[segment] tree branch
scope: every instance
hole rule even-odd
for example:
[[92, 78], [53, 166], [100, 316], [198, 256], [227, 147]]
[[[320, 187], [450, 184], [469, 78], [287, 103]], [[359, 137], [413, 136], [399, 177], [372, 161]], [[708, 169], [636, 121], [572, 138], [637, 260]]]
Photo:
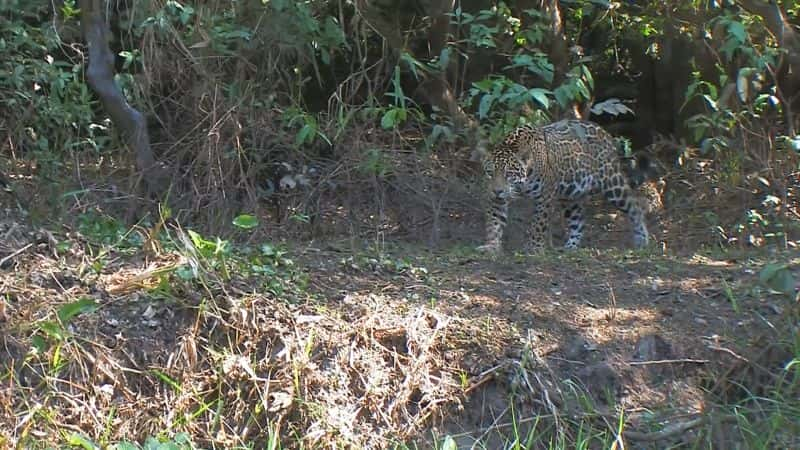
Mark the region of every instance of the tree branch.
[[114, 55], [109, 46], [109, 28], [105, 12], [107, 6], [105, 0], [81, 0], [79, 4], [81, 12], [81, 28], [88, 48], [89, 58], [86, 73], [87, 82], [96, 95], [116, 126], [120, 129], [127, 143], [135, 152], [137, 168], [142, 171], [145, 181], [150, 189], [159, 183], [154, 174], [156, 162], [150, 144], [145, 116], [129, 104], [114, 80]]

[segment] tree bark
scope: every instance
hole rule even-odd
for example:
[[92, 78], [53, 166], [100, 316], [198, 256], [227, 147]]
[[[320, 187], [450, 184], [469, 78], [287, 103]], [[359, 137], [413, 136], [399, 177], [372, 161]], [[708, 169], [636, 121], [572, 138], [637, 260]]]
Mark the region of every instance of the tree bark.
[[775, 1], [766, 2], [761, 0], [739, 0], [740, 6], [749, 12], [760, 16], [763, 18], [768, 29], [776, 39], [781, 47], [797, 50], [800, 46], [800, 35], [795, 31], [793, 26], [785, 12]]
[[450, 24], [451, 20], [450, 15], [454, 10], [456, 2], [455, 0], [438, 0], [429, 2], [425, 6], [425, 12], [431, 19], [431, 25], [428, 31], [428, 37], [429, 57], [433, 58], [439, 56], [447, 41], [450, 30]]
[[105, 0], [81, 0], [79, 4], [81, 12], [81, 28], [88, 50], [89, 56], [86, 76], [88, 84], [98, 97], [102, 105], [120, 131], [127, 143], [135, 153], [137, 168], [141, 171], [148, 188], [152, 188], [159, 184], [156, 163], [150, 144], [146, 120], [143, 114], [129, 104], [114, 80], [114, 56], [109, 45], [109, 26], [106, 15], [107, 5]]
[[787, 51], [785, 56], [775, 71], [777, 86], [783, 97], [788, 97], [784, 100], [788, 125], [791, 133], [796, 133], [796, 124], [792, 123], [793, 118], [792, 111], [800, 108], [800, 34], [795, 29], [784, 10], [775, 1], [751, 0], [740, 0], [736, 2], [744, 9], [763, 18], [766, 26], [777, 42], [779, 46]]
[[550, 58], [555, 67], [554, 84], [560, 84], [566, 73], [569, 62], [569, 57], [567, 39], [564, 33], [564, 28], [561, 10], [558, 0], [548, 0], [545, 8], [550, 20], [550, 31], [551, 37]]
[[[570, 55], [568, 41], [564, 31], [564, 25], [561, 8], [558, 0], [545, 0], [544, 7], [545, 13], [550, 17], [550, 34], [551, 42], [548, 56], [554, 67], [554, 73], [552, 87], [554, 88], [561, 85], [566, 78], [570, 62]], [[579, 105], [576, 103], [570, 108], [566, 108], [564, 112], [556, 111], [556, 117], [565, 115], [571, 118], [581, 118], [589, 111], [586, 107], [586, 112], [582, 112]]]

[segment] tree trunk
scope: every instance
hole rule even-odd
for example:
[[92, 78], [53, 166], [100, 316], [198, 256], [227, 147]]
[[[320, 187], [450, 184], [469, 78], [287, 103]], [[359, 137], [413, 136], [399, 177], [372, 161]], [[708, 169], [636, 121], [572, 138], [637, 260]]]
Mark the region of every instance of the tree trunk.
[[431, 17], [431, 25], [428, 31], [428, 36], [429, 58], [438, 57], [445, 46], [450, 30], [450, 24], [451, 20], [450, 15], [453, 11], [456, 3], [455, 0], [438, 0], [432, 1], [425, 5], [426, 13]]
[[767, 28], [776, 40], [779, 46], [787, 51], [776, 71], [776, 84], [783, 99], [788, 131], [792, 134], [797, 133], [792, 111], [800, 108], [800, 34], [795, 29], [784, 10], [774, 1], [766, 2], [762, 0], [739, 0], [738, 4], [747, 11], [762, 17]]
[[[450, 14], [455, 6], [455, 0], [431, 0], [418, 3], [421, 11], [409, 10], [405, 0], [357, 0], [356, 5], [359, 12], [373, 29], [384, 38], [391, 49], [398, 54], [403, 51], [410, 51], [404, 36], [408, 30], [403, 29], [403, 24], [416, 22], [406, 17], [400, 17], [404, 14], [425, 14], [431, 19], [431, 25], [427, 31], [426, 55], [422, 56], [429, 58], [438, 57], [446, 44], [450, 28]], [[425, 102], [448, 114], [457, 128], [473, 128], [475, 124], [458, 103], [457, 97], [447, 79], [448, 67], [443, 67], [441, 72], [430, 74], [421, 73], [425, 78], [416, 87], [414, 95], [419, 97]], [[421, 55], [412, 55], [419, 58]]]
[[105, 0], [81, 0], [79, 4], [81, 12], [81, 27], [88, 50], [89, 56], [86, 76], [88, 84], [98, 97], [102, 105], [120, 131], [127, 143], [135, 153], [137, 168], [141, 171], [148, 189], [157, 188], [161, 181], [150, 144], [145, 116], [129, 104], [114, 80], [114, 55], [109, 46], [109, 26], [106, 15], [107, 5]]
[[[447, 67], [441, 67], [441, 71], [420, 83], [417, 92], [430, 104], [448, 113], [457, 129], [472, 128], [477, 125], [461, 107], [448, 79], [448, 75], [453, 64], [451, 60]], [[426, 14], [431, 18], [431, 25], [428, 31], [428, 52], [431, 59], [439, 56], [445, 47], [450, 31], [450, 15], [455, 8], [456, 0], [432, 0], [424, 4]]]
[[[570, 57], [568, 41], [564, 31], [564, 26], [561, 8], [558, 0], [546, 0], [544, 3], [545, 13], [550, 17], [550, 34], [551, 42], [548, 56], [554, 67], [554, 73], [552, 87], [554, 88], [561, 85], [565, 81], [567, 73], [569, 69]], [[556, 117], [565, 116], [572, 118], [582, 118], [584, 114], [588, 114], [588, 107], [584, 113], [580, 108], [580, 106], [576, 103], [564, 111], [556, 111]]]

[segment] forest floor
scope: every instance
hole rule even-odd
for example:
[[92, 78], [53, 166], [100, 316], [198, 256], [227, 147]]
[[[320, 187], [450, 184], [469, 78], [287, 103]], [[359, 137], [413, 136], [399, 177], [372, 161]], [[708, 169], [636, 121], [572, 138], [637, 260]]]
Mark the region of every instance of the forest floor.
[[[208, 448], [622, 448], [702, 447], [707, 448], [800, 448], [798, 373], [788, 364], [797, 353], [796, 300], [767, 288], [768, 278], [800, 279], [797, 250], [720, 250], [715, 247], [627, 250], [624, 237], [593, 240], [605, 232], [589, 233], [590, 248], [528, 257], [509, 249], [498, 259], [476, 253], [471, 242], [434, 246], [399, 242], [354, 248], [347, 240], [225, 243], [166, 224], [157, 234], [99, 217], [51, 229], [30, 227], [7, 205], [0, 229], [0, 447], [37, 448], [68, 446], [95, 448], [122, 442]], [[606, 229], [617, 222], [605, 216]]]

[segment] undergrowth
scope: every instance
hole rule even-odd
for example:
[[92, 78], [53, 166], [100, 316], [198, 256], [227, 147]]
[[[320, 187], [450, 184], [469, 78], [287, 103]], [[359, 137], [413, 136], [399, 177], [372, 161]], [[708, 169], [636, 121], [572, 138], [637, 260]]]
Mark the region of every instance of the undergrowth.
[[[506, 448], [523, 449], [607, 448], [641, 442], [695, 448], [727, 446], [740, 441], [752, 448], [793, 447], [796, 443], [800, 365], [800, 343], [783, 330], [797, 328], [795, 258], [749, 259], [746, 266], [758, 268], [748, 282], [719, 286], [728, 300], [735, 298], [740, 312], [766, 297], [787, 314], [773, 326], [769, 351], [748, 350], [731, 363], [709, 369], [703, 409], [689, 414], [677, 410], [628, 410], [610, 390], [593, 391], [574, 377], [563, 378], [553, 361], [541, 356], [534, 337], [528, 336], [519, 356], [490, 369], [471, 374], [440, 360], [464, 326], [478, 326], [491, 336], [493, 327], [440, 312], [443, 263], [457, 267], [482, 257], [461, 247], [441, 255], [391, 248], [366, 249], [333, 261], [331, 273], [319, 270], [306, 253], [297, 263], [290, 248], [251, 239], [257, 220], [246, 213], [231, 220], [239, 231], [233, 240], [206, 237], [177, 225], [166, 210], [160, 222], [127, 228], [116, 219], [96, 211], [78, 217], [78, 236], [55, 235], [48, 269], [21, 265], [28, 281], [5, 279], [11, 288], [4, 296], [4, 307], [28, 318], [5, 323], [4, 349], [11, 357], [3, 370], [5, 409], [15, 420], [0, 427], [5, 444], [39, 449], [38, 441], [80, 448], [181, 448], [366, 448], [373, 445], [402, 449]], [[390, 311], [378, 301], [379, 289], [353, 304], [346, 294], [339, 306], [310, 285], [343, 276], [368, 276], [426, 287], [432, 297], [406, 300], [427, 305], [418, 309], [408, 304]], [[442, 434], [424, 424], [434, 417], [445, 418], [463, 402], [468, 411], [489, 386], [498, 389], [508, 406], [477, 429]], [[583, 265], [597, 257], [590, 251], [503, 262], [516, 266]], [[624, 269], [649, 260], [659, 261], [668, 276], [674, 258], [621, 251], [607, 261]], [[53, 286], [39, 275], [53, 269], [59, 273]], [[400, 415], [379, 418], [401, 405]], [[371, 411], [358, 416], [355, 405]]]
[[[117, 83], [127, 100], [147, 116], [156, 156], [173, 175], [169, 190], [144, 195], [125, 146], [84, 81], [87, 50], [81, 42], [79, 1], [0, 1], [0, 332], [0, 447], [116, 449], [262, 448], [537, 449], [653, 447], [724, 448], [798, 448], [800, 354], [798, 300], [798, 247], [798, 150], [791, 107], [774, 67], [784, 53], [758, 16], [738, 7], [699, 6], [702, 2], [561, 2], [563, 15], [505, 4], [440, 12], [449, 24], [439, 49], [425, 31], [436, 14], [409, 17], [405, 11], [369, 11], [387, 2], [203, 1], [116, 2], [109, 11]], [[638, 119], [665, 113], [652, 127], [681, 134], [648, 147], [662, 165], [665, 208], [654, 228], [660, 248], [619, 252], [605, 247], [619, 232], [608, 219], [594, 250], [531, 256], [516, 251], [491, 262], [473, 250], [483, 225], [485, 185], [469, 155], [479, 138], [497, 142], [517, 125], [545, 123], [578, 109], [598, 120], [620, 119], [651, 133]], [[707, 358], [665, 358], [652, 363], [678, 367], [700, 380], [693, 410], [672, 397], [651, 408], [603, 385], [594, 391], [576, 368], [595, 365], [544, 344], [548, 325], [565, 334], [641, 325], [645, 329], [664, 327], [662, 318], [703, 306], [705, 314], [677, 324], [695, 331]], [[646, 92], [664, 80], [650, 75], [687, 41], [700, 41], [683, 73], [675, 73], [668, 106]], [[625, 376], [653, 375], [615, 350], [592, 344], [585, 352], [615, 354]], [[624, 307], [616, 303], [629, 283], [640, 298]], [[673, 17], [705, 17], [693, 26], [668, 26]], [[589, 331], [573, 324], [580, 312], [594, 318]], [[784, 1], [770, 4], [785, 9], [796, 22], [797, 8]], [[424, 86], [437, 82], [446, 87], [426, 97]], [[731, 336], [721, 336], [707, 324], [715, 319]], [[627, 345], [631, 330], [608, 339]], [[618, 98], [610, 93], [636, 90], [635, 98]], [[624, 81], [614, 90], [606, 74]], [[543, 50], [562, 47], [561, 56]]]

